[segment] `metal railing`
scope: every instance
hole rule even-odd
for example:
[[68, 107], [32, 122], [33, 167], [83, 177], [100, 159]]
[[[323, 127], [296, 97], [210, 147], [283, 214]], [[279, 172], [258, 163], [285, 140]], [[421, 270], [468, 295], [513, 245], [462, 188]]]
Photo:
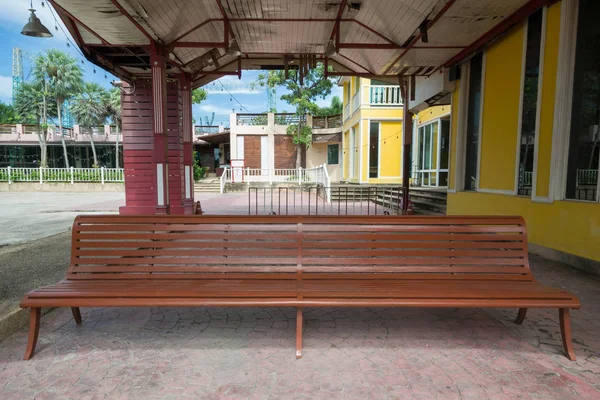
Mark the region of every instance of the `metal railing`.
[[304, 124], [306, 121], [306, 115], [300, 116], [293, 113], [274, 113], [274, 125], [297, 125], [301, 120]]
[[219, 133], [220, 126], [212, 126], [194, 125], [194, 134], [197, 135], [214, 134]]
[[369, 101], [370, 105], [394, 106], [398, 106], [403, 105], [401, 95], [400, 86], [388, 85], [370, 85], [369, 88]]
[[45, 182], [68, 182], [72, 184], [76, 182], [98, 182], [102, 184], [109, 182], [124, 182], [124, 170], [121, 168], [73, 168], [14, 168], [9, 166], [5, 168], [0, 168], [0, 182], [7, 182], [10, 184], [17, 182], [38, 182], [42, 184]]
[[586, 185], [598, 185], [598, 169], [577, 169], [577, 186]]
[[313, 116], [313, 122], [312, 129], [322, 129], [337, 128], [342, 126], [342, 114], [335, 114], [337, 115], [321, 116]]
[[237, 113], [236, 116], [236, 125], [247, 125], [251, 126], [268, 125], [268, 113]]
[[[402, 187], [385, 187], [387, 188], [362, 186], [358, 188], [352, 188], [344, 186], [334, 187], [317, 186], [291, 187], [250, 187], [248, 193], [248, 215], [398, 215], [402, 214]], [[326, 200], [331, 195], [331, 201]]]

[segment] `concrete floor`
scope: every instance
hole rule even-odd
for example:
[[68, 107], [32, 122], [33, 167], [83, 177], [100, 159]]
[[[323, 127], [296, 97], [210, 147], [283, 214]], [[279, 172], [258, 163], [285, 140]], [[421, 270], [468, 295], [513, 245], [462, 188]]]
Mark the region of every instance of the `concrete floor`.
[[0, 221], [2, 221], [2, 229], [0, 229], [0, 246], [22, 243], [67, 231], [71, 226], [76, 215], [84, 213], [100, 212], [105, 213], [118, 211], [118, 207], [125, 204], [125, 193], [113, 193], [109, 192], [91, 193], [45, 192], [0, 192]]

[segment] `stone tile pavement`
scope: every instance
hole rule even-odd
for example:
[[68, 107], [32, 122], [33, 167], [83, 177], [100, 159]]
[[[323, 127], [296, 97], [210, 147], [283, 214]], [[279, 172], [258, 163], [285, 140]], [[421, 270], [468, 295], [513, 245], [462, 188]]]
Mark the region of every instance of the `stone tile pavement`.
[[339, 399], [600, 399], [600, 279], [579, 272], [567, 266], [532, 256], [534, 273], [540, 281], [573, 291], [580, 297], [584, 307], [572, 313], [574, 339], [578, 362], [570, 362], [562, 353], [557, 311], [531, 309], [521, 327], [512, 323], [517, 310], [470, 309], [311, 308], [306, 310], [304, 332], [304, 359], [295, 360], [295, 310], [283, 308], [85, 308], [83, 326], [75, 326], [69, 309], [58, 309], [43, 316], [37, 353], [31, 361], [21, 361], [27, 338], [26, 330], [19, 331], [0, 344], [0, 399]]

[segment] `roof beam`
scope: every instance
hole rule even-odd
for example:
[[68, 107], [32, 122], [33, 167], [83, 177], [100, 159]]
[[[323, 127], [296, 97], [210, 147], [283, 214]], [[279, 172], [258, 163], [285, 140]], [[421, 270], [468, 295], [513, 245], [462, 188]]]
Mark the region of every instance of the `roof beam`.
[[139, 31], [147, 37], [150, 41], [151, 42], [155, 41], [155, 39], [136, 21], [120, 4], [117, 0], [111, 0], [111, 3], [128, 19], [134, 24]]
[[[217, 5], [222, 15], [225, 26], [225, 33], [229, 32], [230, 36], [235, 39], [235, 35], [232, 28], [226, 13], [222, 4], [221, 0], [216, 0]], [[225, 41], [228, 42], [227, 37], [226, 36]]]
[[336, 48], [338, 44], [339, 46], [340, 38], [340, 22], [344, 11], [347, 4], [347, 0], [340, 0], [340, 4], [334, 25], [330, 36], [330, 40], [336, 39]]
[[433, 71], [434, 72], [443, 67], [449, 67], [454, 65], [476, 52], [514, 25], [518, 23], [542, 6], [550, 5], [556, 2], [556, 0], [530, 0], [530, 1], [518, 9], [512, 14], [504, 19], [499, 23], [488, 31], [483, 35], [450, 59]]
[[175, 42], [168, 46], [171, 48], [227, 48], [229, 43], [224, 42]]
[[199, 29], [205, 25], [212, 22], [224, 21], [225, 20], [221, 18], [217, 18], [215, 19], [208, 19], [197, 25], [185, 32], [175, 39], [171, 41], [168, 46], [172, 46], [174, 43], [178, 42], [183, 38], [187, 36], [198, 29]]
[[[78, 19], [78, 18], [74, 16], [69, 12], [61, 6], [57, 4], [55, 0], [48, 0], [57, 11], [59, 11], [65, 15], [71, 20], [76, 22], [82, 26], [87, 30], [94, 36], [100, 40], [103, 44], [109, 44], [107, 41], [98, 34], [91, 29], [85, 24]], [[73, 28], [77, 30], [77, 28], [74, 24]], [[81, 44], [84, 44], [83, 40]]]
[[[384, 70], [384, 74], [387, 74], [400, 60], [410, 49], [414, 47], [416, 43], [420, 40], [422, 36], [421, 30], [418, 35], [414, 38], [395, 60]], [[431, 28], [448, 10], [457, 0], [449, 0], [433, 19], [429, 21], [427, 25], [427, 29], [431, 29]]]

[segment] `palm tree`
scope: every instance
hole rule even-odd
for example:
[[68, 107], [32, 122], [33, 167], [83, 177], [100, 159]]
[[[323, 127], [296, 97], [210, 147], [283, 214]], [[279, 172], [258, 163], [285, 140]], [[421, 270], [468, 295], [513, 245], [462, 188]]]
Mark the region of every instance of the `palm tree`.
[[119, 133], [121, 126], [122, 119], [121, 104], [121, 93], [120, 89], [115, 87], [109, 90], [106, 102], [106, 113], [116, 127], [116, 142], [115, 147], [116, 153], [115, 160], [115, 168], [119, 168]]
[[94, 162], [94, 166], [98, 166], [98, 162], [97, 155], [93, 138], [93, 127], [103, 124], [107, 116], [107, 112], [106, 105], [108, 94], [104, 88], [97, 84], [88, 82], [84, 84], [82, 91], [70, 100], [70, 112], [79, 125], [89, 129], [90, 135], [90, 142], [92, 150]]
[[56, 103], [57, 109], [57, 116], [65, 160], [65, 166], [69, 168], [68, 154], [62, 128], [62, 117], [61, 112], [65, 99], [69, 98], [79, 93], [83, 85], [83, 72], [76, 59], [65, 53], [55, 49], [51, 49], [36, 58], [34, 62], [33, 73], [36, 80], [44, 85]]
[[41, 152], [40, 166], [45, 168], [47, 166], [47, 117], [54, 117], [57, 115], [56, 108], [53, 103], [48, 104], [44, 89], [43, 84], [38, 82], [29, 83], [23, 82], [20, 86], [15, 98], [14, 106], [18, 119], [19, 123], [29, 123], [34, 122], [38, 128], [36, 130]]

